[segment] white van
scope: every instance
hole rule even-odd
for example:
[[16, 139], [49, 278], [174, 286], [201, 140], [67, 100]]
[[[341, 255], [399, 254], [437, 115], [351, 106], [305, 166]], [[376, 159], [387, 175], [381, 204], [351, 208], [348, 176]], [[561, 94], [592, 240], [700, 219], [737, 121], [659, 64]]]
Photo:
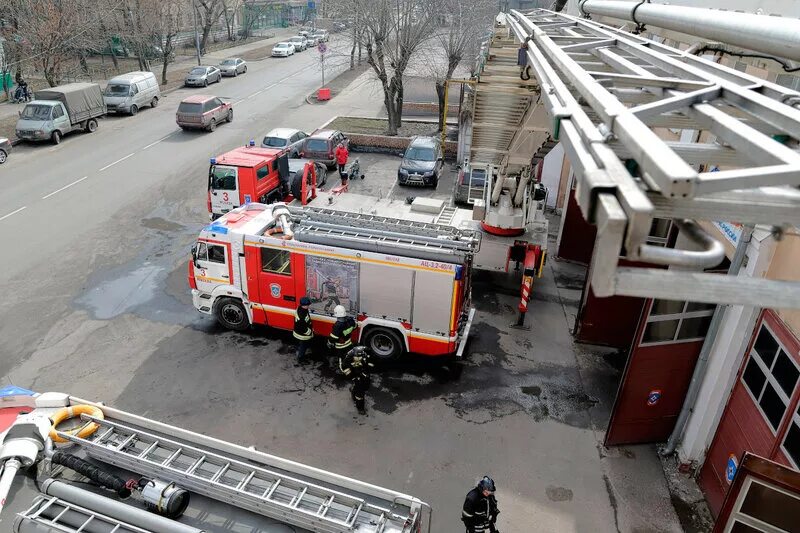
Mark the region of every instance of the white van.
[[147, 105], [155, 108], [158, 104], [160, 96], [159, 85], [154, 74], [150, 72], [132, 72], [112, 78], [108, 83], [103, 94], [104, 99], [109, 113], [127, 113], [134, 116], [139, 109]]

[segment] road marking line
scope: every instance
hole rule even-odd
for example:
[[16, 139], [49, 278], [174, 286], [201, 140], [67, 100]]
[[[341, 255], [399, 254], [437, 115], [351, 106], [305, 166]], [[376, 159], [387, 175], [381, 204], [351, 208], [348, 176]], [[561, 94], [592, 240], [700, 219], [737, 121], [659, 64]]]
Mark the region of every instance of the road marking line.
[[387, 199], [391, 199], [391, 195], [394, 189], [398, 182], [397, 179], [396, 179], [389, 191], [386, 197]]
[[165, 140], [174, 134], [172, 133], [171, 133], [154, 142], [149, 144], [145, 146], [142, 150], [145, 150]]
[[135, 151], [134, 153], [129, 154], [106, 166], [98, 170], [101, 172], [135, 155]]
[[87, 179], [88, 177], [89, 176], [84, 176], [84, 177], [77, 180], [73, 182], [42, 197], [42, 200], [46, 199], [62, 191], [71, 187], [76, 184], [81, 182]]
[[1, 221], [12, 216], [12, 215], [16, 214], [25, 209], [26, 209], [26, 206], [24, 206], [8, 214], [1, 217], [0, 216], [0, 221]]

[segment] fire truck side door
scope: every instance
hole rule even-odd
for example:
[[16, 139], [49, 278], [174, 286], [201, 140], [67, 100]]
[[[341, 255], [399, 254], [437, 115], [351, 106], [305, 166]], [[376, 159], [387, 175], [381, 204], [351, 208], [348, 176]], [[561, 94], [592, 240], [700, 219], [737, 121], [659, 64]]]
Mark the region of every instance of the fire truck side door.
[[293, 324], [293, 314], [282, 312], [278, 308], [283, 308], [293, 311], [297, 305], [291, 261], [291, 254], [289, 250], [274, 248], [260, 248], [259, 293], [261, 302], [266, 308], [268, 325], [290, 329]]
[[214, 287], [220, 284], [231, 284], [230, 275], [228, 251], [227, 247], [220, 244], [214, 244], [201, 241], [197, 243], [194, 254], [194, 268], [196, 281], [198, 290], [210, 293]]
[[239, 190], [239, 179], [237, 167], [218, 165], [212, 165], [209, 174], [209, 189], [212, 211], [213, 214], [222, 215], [240, 205]]

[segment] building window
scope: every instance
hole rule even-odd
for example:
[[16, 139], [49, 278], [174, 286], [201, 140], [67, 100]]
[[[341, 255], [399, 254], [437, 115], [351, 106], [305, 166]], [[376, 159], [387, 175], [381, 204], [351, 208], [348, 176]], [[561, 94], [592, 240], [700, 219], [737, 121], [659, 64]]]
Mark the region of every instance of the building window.
[[652, 304], [640, 345], [644, 346], [649, 345], [687, 342], [704, 339], [715, 308], [714, 304], [655, 299]]
[[799, 404], [797, 411], [793, 416], [782, 445], [782, 449], [789, 459], [795, 468], [800, 469], [800, 406]]
[[291, 255], [289, 251], [267, 248], [261, 248], [261, 265], [262, 271], [287, 275], [291, 274], [291, 264], [290, 259]]
[[[800, 370], [794, 361], [767, 326], [763, 322], [752, 348], [742, 376], [743, 383], [772, 429], [776, 432], [786, 412], [790, 399], [800, 377]], [[789, 445], [796, 448], [797, 444], [796, 440], [790, 440]]]

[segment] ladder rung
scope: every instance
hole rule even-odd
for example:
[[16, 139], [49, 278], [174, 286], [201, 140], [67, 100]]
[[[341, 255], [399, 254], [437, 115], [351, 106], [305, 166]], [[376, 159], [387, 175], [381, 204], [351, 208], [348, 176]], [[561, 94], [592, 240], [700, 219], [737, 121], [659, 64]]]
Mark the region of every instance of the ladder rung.
[[197, 468], [205, 461], [206, 457], [206, 455], [204, 454], [193, 463], [185, 473], [190, 475], [194, 473]]
[[264, 491], [264, 493], [263, 498], [269, 500], [274, 492], [280, 484], [282, 479], [278, 478], [272, 486]]
[[230, 467], [230, 463], [228, 462], [223, 466], [214, 474], [210, 480], [213, 483], [218, 481], [227, 471]]
[[90, 515], [88, 519], [80, 526], [76, 532], [77, 533], [79, 533], [85, 530], [86, 526], [87, 526], [93, 521], [95, 517], [94, 515]]
[[121, 526], [121, 524], [117, 524], [109, 533], [115, 533], [120, 530]]
[[61, 519], [63, 515], [67, 513], [72, 508], [68, 505], [64, 505], [64, 507], [61, 512], [52, 519], [53, 522], [56, 523]]
[[303, 497], [307, 491], [307, 487], [303, 487], [302, 490], [297, 493], [293, 499], [291, 503], [291, 507], [296, 508], [299, 504]]
[[183, 449], [182, 447], [179, 447], [176, 451], [171, 454], [165, 461], [161, 463], [161, 466], [168, 466], [182, 453]]
[[323, 517], [326, 515], [332, 504], [334, 499], [334, 495], [332, 495], [328, 497], [328, 498], [320, 507], [317, 512], [317, 515]]
[[102, 441], [107, 437], [114, 432], [114, 428], [112, 427], [95, 438], [94, 440], [98, 442]]
[[147, 455], [154, 449], [158, 446], [159, 442], [160, 441], [156, 440], [155, 441], [137, 456], [140, 458], [146, 458]]
[[245, 489], [245, 488], [253, 478], [255, 475], [255, 471], [251, 471], [247, 476], [247, 477], [240, 482], [236, 489], [236, 490], [240, 491]]
[[350, 512], [346, 518], [345, 522], [350, 528], [354, 524], [362, 508], [363, 503], [359, 503], [356, 507], [351, 508]]
[[46, 504], [42, 506], [38, 509], [36, 511], [31, 517], [34, 518], [38, 517], [39, 515], [51, 506], [53, 505], [56, 500], [55, 496], [50, 498]]
[[132, 433], [124, 440], [117, 446], [117, 449], [121, 451], [131, 442], [135, 439], [136, 435], [135, 433]]

